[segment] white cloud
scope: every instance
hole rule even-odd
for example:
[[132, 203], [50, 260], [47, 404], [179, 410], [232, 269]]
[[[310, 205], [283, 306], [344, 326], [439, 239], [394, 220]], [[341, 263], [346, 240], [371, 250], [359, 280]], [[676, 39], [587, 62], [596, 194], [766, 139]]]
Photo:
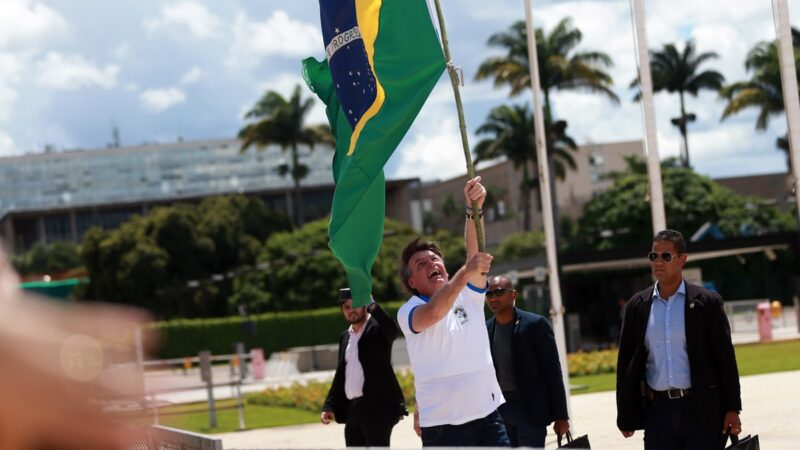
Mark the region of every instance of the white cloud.
[[157, 17], [144, 20], [144, 28], [150, 33], [155, 33], [164, 30], [174, 33], [188, 32], [194, 37], [200, 39], [210, 38], [219, 35], [221, 24], [220, 20], [202, 4], [191, 1], [181, 1], [177, 3], [167, 4], [162, 6], [160, 13]]
[[[394, 178], [419, 177], [423, 180], [446, 179], [466, 173], [466, 166], [463, 153], [457, 117], [452, 104], [442, 103], [427, 103], [423, 108], [406, 136], [387, 164], [387, 177]], [[452, 89], [449, 84], [440, 83], [435, 89], [433, 95], [443, 95], [436, 91]], [[475, 142], [474, 136], [470, 136], [470, 142]]]
[[43, 3], [29, 0], [2, 0], [2, 14], [0, 14], [0, 48], [21, 46], [26, 47], [37, 45], [40, 41], [64, 33], [68, 28], [67, 23], [61, 14]]
[[227, 64], [235, 66], [241, 65], [250, 66], [258, 64], [262, 59], [273, 56], [301, 57], [316, 54], [321, 54], [323, 50], [322, 36], [318, 26], [293, 19], [283, 10], [277, 10], [268, 18], [261, 22], [250, 20], [243, 12], [237, 15], [233, 28], [234, 39], [229, 51]]
[[[297, 85], [300, 85], [302, 89], [307, 85], [299, 73], [285, 72], [265, 82], [259, 84], [258, 91], [261, 95], [268, 90], [271, 90], [277, 92], [285, 97], [289, 97], [293, 92]], [[306, 90], [308, 94], [313, 95], [310, 90]]]
[[16, 54], [0, 52], [0, 122], [6, 120], [13, 113], [13, 106], [18, 96], [16, 85], [20, 81], [23, 68], [25, 64], [24, 58]]
[[126, 42], [123, 42], [118, 45], [112, 50], [112, 55], [114, 59], [121, 62], [127, 60], [130, 56], [132, 48], [130, 43]]
[[180, 82], [181, 85], [187, 85], [192, 84], [200, 80], [203, 75], [203, 71], [198, 66], [194, 66], [181, 77]]
[[157, 89], [150, 89], [146, 90], [140, 94], [140, 99], [145, 109], [151, 112], [160, 112], [186, 101], [186, 95], [182, 90], [172, 87], [171, 88]]
[[97, 86], [108, 89], [116, 87], [119, 70], [119, 65], [108, 65], [102, 68], [96, 66], [79, 55], [65, 55], [50, 51], [37, 65], [37, 81], [40, 86], [58, 90], [73, 90], [88, 87]]
[[7, 156], [11, 156], [17, 154], [18, 152], [13, 140], [9, 135], [0, 130], [0, 157]]

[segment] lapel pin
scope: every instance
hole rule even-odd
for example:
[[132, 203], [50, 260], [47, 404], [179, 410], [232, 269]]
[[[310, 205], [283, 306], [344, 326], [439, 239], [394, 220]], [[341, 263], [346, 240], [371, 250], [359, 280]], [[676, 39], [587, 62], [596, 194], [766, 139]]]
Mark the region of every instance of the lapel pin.
[[695, 303], [693, 302], [691, 302], [689, 306], [691, 310], [692, 309], [695, 307]]

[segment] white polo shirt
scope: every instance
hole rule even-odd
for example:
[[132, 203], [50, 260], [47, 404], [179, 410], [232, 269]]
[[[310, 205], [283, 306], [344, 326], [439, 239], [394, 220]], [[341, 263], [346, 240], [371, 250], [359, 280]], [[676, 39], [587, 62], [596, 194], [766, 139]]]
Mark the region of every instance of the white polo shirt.
[[436, 324], [419, 333], [410, 329], [414, 310], [428, 301], [426, 297], [417, 295], [410, 298], [398, 311], [398, 322], [406, 338], [408, 353], [414, 374], [417, 405], [420, 415], [420, 426], [427, 427], [447, 424], [458, 425], [487, 416], [505, 401], [498, 384], [491, 356], [490, 345], [485, 323], [484, 306], [485, 290], [468, 284], [459, 294], [448, 314]]

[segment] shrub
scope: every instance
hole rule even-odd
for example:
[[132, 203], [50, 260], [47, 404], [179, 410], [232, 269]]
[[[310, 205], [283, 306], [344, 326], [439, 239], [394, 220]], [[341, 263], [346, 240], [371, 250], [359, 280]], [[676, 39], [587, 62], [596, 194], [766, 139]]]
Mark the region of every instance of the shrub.
[[607, 373], [612, 373], [616, 371], [617, 353], [616, 349], [588, 352], [580, 352], [568, 354], [567, 358], [569, 374], [571, 376], [576, 376], [591, 375]]
[[[157, 333], [162, 343], [157, 357], [166, 359], [197, 355], [200, 350], [209, 350], [213, 354], [227, 354], [232, 353], [237, 342], [243, 342], [247, 348], [263, 348], [265, 356], [272, 353], [294, 347], [337, 343], [340, 335], [347, 328], [339, 307], [330, 307], [315, 310], [267, 313], [245, 317], [238, 316], [207, 319], [180, 319], [150, 324], [149, 329]], [[395, 315], [402, 302], [381, 302], [382, 306], [391, 317]]]
[[[293, 407], [317, 412], [321, 411], [332, 381], [330, 379], [324, 382], [311, 380], [304, 384], [296, 382], [289, 386], [265, 389], [257, 393], [245, 394], [246, 403], [252, 405]], [[409, 370], [395, 372], [407, 405], [411, 405], [415, 403], [413, 375]]]

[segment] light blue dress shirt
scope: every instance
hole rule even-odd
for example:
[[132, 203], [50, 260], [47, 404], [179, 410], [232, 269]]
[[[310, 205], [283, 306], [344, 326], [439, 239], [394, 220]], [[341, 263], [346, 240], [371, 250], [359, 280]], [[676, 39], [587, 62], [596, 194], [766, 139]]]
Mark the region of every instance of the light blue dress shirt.
[[666, 301], [660, 296], [657, 282], [654, 288], [652, 306], [648, 321], [645, 340], [648, 350], [646, 365], [646, 379], [649, 386], [655, 390], [662, 391], [672, 388], [686, 389], [691, 387], [691, 376], [685, 336], [685, 308], [686, 294], [685, 283], [683, 280], [677, 291]]

